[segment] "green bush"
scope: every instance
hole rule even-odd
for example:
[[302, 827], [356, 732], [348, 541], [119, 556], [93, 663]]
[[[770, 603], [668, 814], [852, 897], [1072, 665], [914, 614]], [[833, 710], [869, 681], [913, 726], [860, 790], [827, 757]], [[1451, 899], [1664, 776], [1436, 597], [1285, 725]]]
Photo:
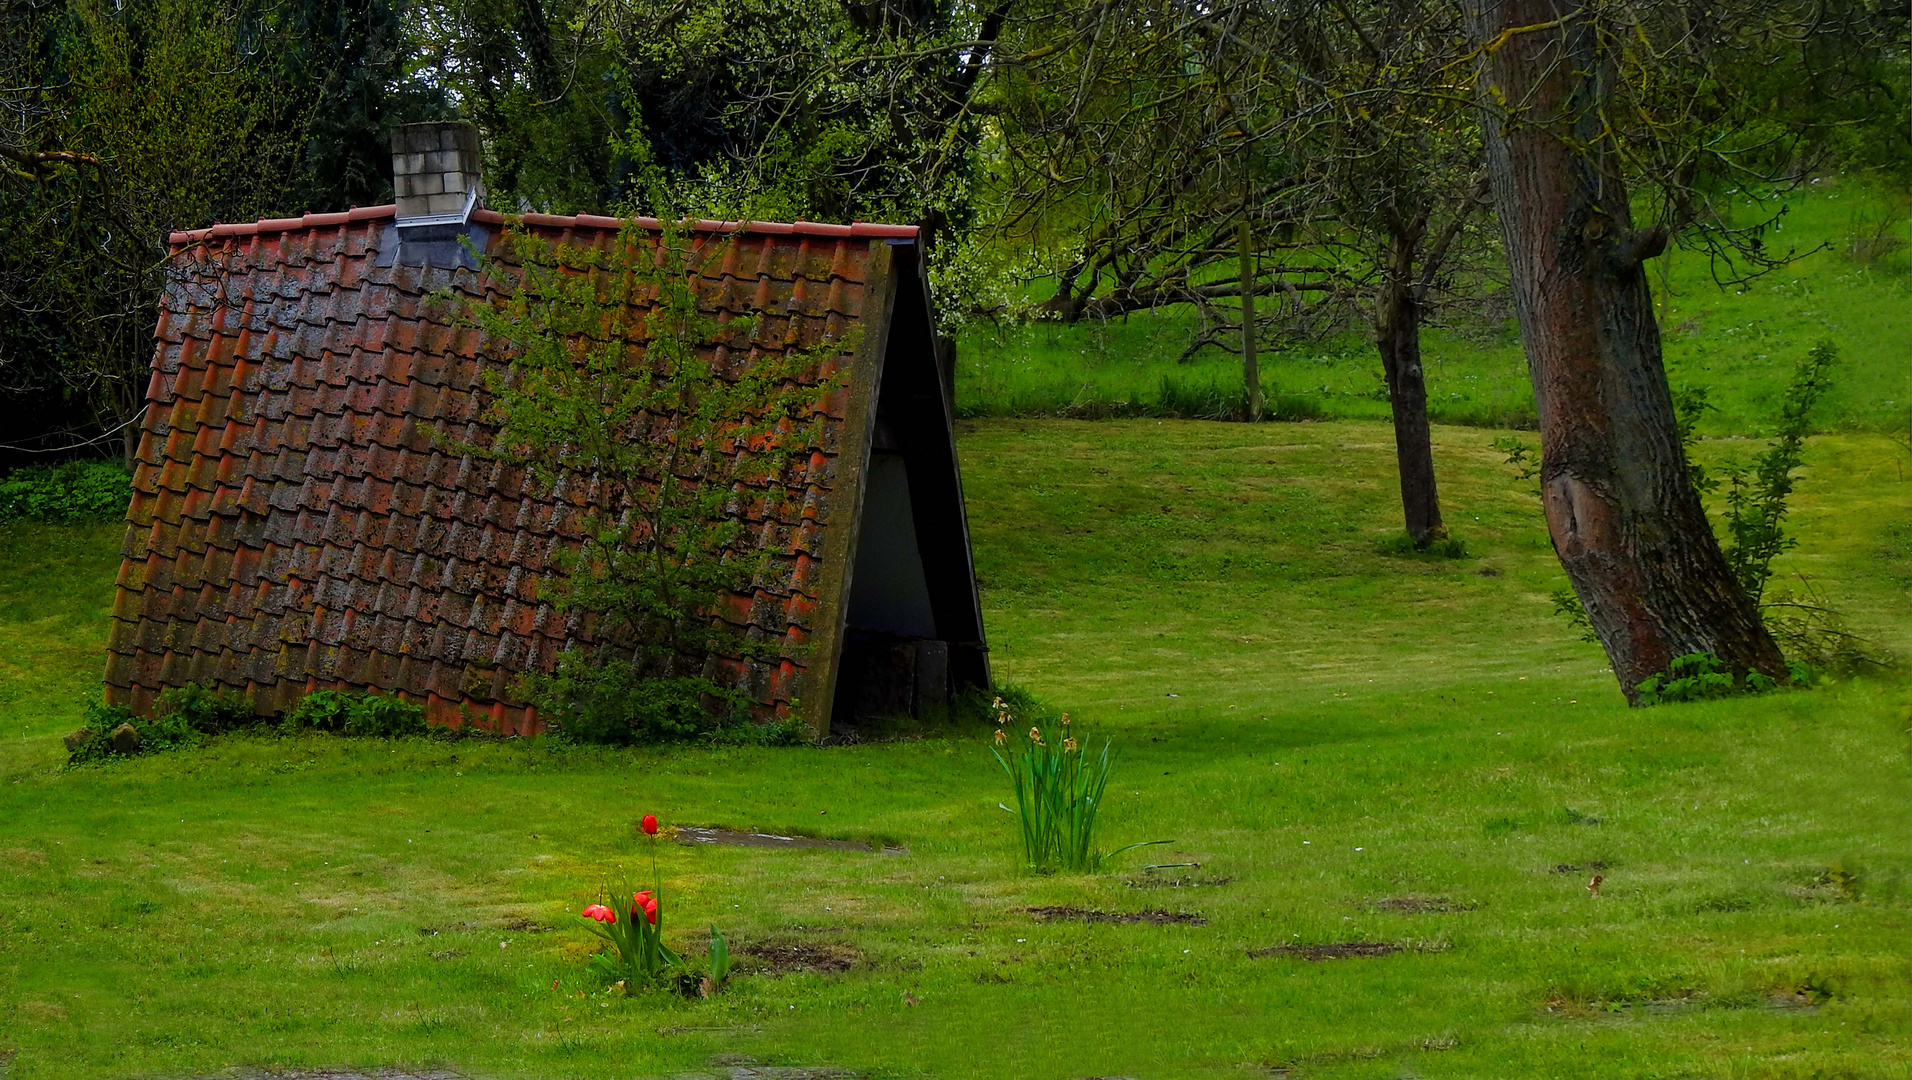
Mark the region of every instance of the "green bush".
[[51, 466], [33, 466], [16, 469], [0, 481], [0, 520], [26, 519], [51, 522], [78, 522], [116, 519], [125, 515], [131, 497], [131, 476], [117, 463], [98, 461], [71, 461]]
[[[1635, 686], [1639, 705], [1646, 705], [1703, 700], [1769, 692], [1782, 684], [1758, 671], [1750, 671], [1742, 678], [1738, 678], [1714, 655], [1707, 653], [1692, 653], [1676, 657], [1670, 663], [1666, 672], [1649, 676]], [[1788, 660], [1788, 685], [1809, 686], [1821, 677], [1810, 665], [1796, 660]]]
[[[114, 740], [122, 725], [132, 727], [131, 753], [152, 753], [192, 746], [208, 736], [237, 731], [275, 731], [281, 734], [315, 731], [353, 737], [394, 737], [432, 734], [421, 707], [392, 696], [322, 690], [309, 694], [283, 716], [258, 714], [249, 700], [240, 694], [220, 691], [197, 683], [162, 691], [151, 718], [141, 718], [126, 708], [93, 700], [86, 707], [83, 726], [67, 737], [71, 765], [126, 756], [126, 739]], [[447, 735], [466, 735], [439, 729]]]
[[281, 724], [281, 730], [290, 733], [306, 729], [331, 733], [343, 733], [352, 707], [352, 695], [330, 690], [318, 690], [308, 694], [286, 714]]
[[123, 755], [113, 739], [122, 726], [130, 726], [136, 736], [134, 753], [161, 752], [196, 744], [201, 736], [187, 721], [176, 715], [140, 718], [121, 706], [108, 705], [98, 699], [87, 703], [82, 727], [67, 737], [71, 764], [100, 761]]
[[196, 745], [202, 737], [270, 722], [268, 718], [256, 716], [250, 702], [241, 695], [225, 693], [201, 685], [191, 684], [161, 692], [152, 717], [138, 717], [126, 708], [94, 700], [87, 704], [82, 727], [67, 737], [71, 764], [98, 761], [128, 754], [114, 736], [124, 726], [130, 726], [137, 737], [131, 743], [133, 753], [162, 752]]
[[566, 653], [554, 674], [533, 676], [526, 685], [548, 727], [556, 734], [581, 742], [620, 745], [699, 739], [713, 742], [783, 745], [802, 741], [805, 730], [798, 723], [758, 724], [748, 715], [749, 698], [701, 677], [662, 677], [641, 675], [622, 665], [601, 666], [581, 654]]
[[240, 694], [219, 691], [199, 684], [190, 684], [162, 691], [156, 702], [155, 716], [176, 718], [195, 731], [204, 734], [217, 734], [258, 724], [264, 719], [257, 716], [250, 701]]
[[309, 694], [286, 714], [279, 728], [287, 733], [310, 730], [360, 737], [395, 737], [427, 734], [429, 730], [421, 707], [393, 696], [347, 693], [330, 690], [320, 690]]

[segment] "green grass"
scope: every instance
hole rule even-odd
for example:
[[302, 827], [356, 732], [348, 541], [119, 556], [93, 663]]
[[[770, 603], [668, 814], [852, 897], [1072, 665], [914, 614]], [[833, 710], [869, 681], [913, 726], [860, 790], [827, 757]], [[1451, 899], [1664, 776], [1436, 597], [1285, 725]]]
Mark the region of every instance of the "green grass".
[[[1815, 184], [1785, 201], [1788, 211], [1768, 246], [1813, 253], [1748, 285], [1721, 288], [1705, 253], [1678, 249], [1649, 265], [1657, 303], [1664, 303], [1665, 355], [1673, 382], [1707, 387], [1718, 410], [1701, 427], [1712, 435], [1769, 428], [1792, 366], [1815, 341], [1829, 337], [1841, 346], [1843, 361], [1820, 417], [1823, 431], [1901, 431], [1912, 408], [1912, 386], [1907, 379], [1907, 343], [1912, 340], [1912, 295], [1906, 246], [1889, 243], [1906, 232], [1907, 194], [1846, 180]], [[1192, 310], [1175, 308], [1104, 322], [971, 328], [960, 337], [956, 404], [962, 416], [1217, 415], [1243, 393], [1238, 357], [1209, 347], [1184, 364], [1177, 361], [1199, 326]], [[1472, 317], [1423, 332], [1430, 415], [1437, 423], [1533, 428], [1534, 406], [1517, 332], [1510, 317], [1489, 323]], [[1358, 326], [1323, 341], [1264, 345], [1262, 376], [1276, 419], [1323, 417], [1386, 419], [1388, 408], [1379, 361], [1365, 331]], [[1739, 214], [1746, 224], [1764, 210], [1747, 206]], [[1885, 225], [1886, 245], [1871, 243]]]
[[0, 521], [0, 605], [0, 738], [15, 739], [63, 733], [77, 726], [86, 699], [98, 696], [113, 595], [125, 526], [119, 522], [72, 526]]
[[[1022, 876], [1005, 782], [980, 733], [842, 748], [593, 750], [543, 744], [228, 737], [180, 754], [63, 772], [56, 734], [73, 721], [69, 694], [96, 678], [119, 531], [12, 527], [0, 633], [0, 1048], [19, 1048], [8, 1079], [192, 1076], [234, 1065], [442, 1064], [483, 1076], [551, 1079], [667, 1075], [725, 1053], [946, 1077], [1232, 1077], [1557, 1076], [1786, 1078], [1912, 1076], [1911, 686], [1895, 679], [1646, 711], [1626, 710], [1597, 650], [1572, 638], [1545, 598], [1561, 579], [1535, 507], [1478, 430], [1438, 428], [1436, 452], [1448, 515], [1475, 558], [1385, 555], [1398, 524], [1387, 427], [1372, 422], [1272, 425], [970, 421], [959, 434], [996, 674], [1032, 688], [1119, 747], [1104, 844], [1171, 838], [1106, 876]], [[865, 958], [845, 974], [746, 975], [717, 1002], [593, 994], [575, 911], [607, 883], [649, 876], [630, 824], [645, 811], [675, 821], [901, 841], [907, 854], [665, 847], [660, 854], [674, 940], [717, 922], [732, 941], [838, 942]], [[1782, 569], [1812, 574], [1881, 647], [1912, 654], [1912, 499], [1901, 442], [1852, 433], [1814, 439], [1798, 502], [1802, 544]], [[1038, 923], [1021, 909], [1046, 904], [1200, 912], [1207, 926]], [[1397, 955], [1313, 963], [1249, 949], [1366, 939], [1412, 946]], [[1200, 863], [1160, 874], [1228, 884], [1144, 889], [1140, 861]], [[1373, 907], [1395, 897], [1445, 897], [1456, 910], [1408, 914]], [[1605, 864], [1602, 897], [1554, 866]], [[1857, 869], [1857, 893], [1828, 884], [1828, 871]]]

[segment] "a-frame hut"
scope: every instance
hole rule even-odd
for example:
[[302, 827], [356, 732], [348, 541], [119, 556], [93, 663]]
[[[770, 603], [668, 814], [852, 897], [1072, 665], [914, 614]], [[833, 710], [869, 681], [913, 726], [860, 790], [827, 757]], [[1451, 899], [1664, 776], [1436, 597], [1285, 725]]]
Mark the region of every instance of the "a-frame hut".
[[[399, 694], [425, 705], [429, 719], [528, 734], [540, 727], [535, 711], [513, 692], [518, 678], [578, 640], [579, 621], [554, 610], [543, 587], [574, 520], [527, 492], [514, 469], [448, 451], [483, 425], [480, 391], [490, 350], [478, 331], [428, 301], [439, 290], [482, 297], [488, 285], [466, 245], [493, 251], [507, 227], [577, 246], [604, 241], [627, 223], [610, 217], [527, 214], [510, 220], [482, 208], [475, 133], [465, 125], [410, 125], [393, 136], [398, 204], [174, 233], [171, 283], [164, 295], [109, 648], [107, 699], [146, 712], [162, 690], [192, 682], [246, 693], [262, 713], [284, 709], [317, 687]], [[745, 691], [765, 716], [798, 717], [822, 737], [835, 722], [924, 714], [962, 686], [987, 687], [989, 675], [951, 424], [951, 374], [938, 350], [917, 229], [902, 226], [697, 222], [694, 241], [728, 246], [702, 273], [711, 308], [730, 302], [793, 329], [790, 340], [818, 341], [825, 325], [862, 327], [839, 364], [849, 377], [820, 401], [822, 437], [797, 458], [802, 498], [750, 525], [775, 567], [723, 610], [768, 655], [708, 657], [704, 672]]]

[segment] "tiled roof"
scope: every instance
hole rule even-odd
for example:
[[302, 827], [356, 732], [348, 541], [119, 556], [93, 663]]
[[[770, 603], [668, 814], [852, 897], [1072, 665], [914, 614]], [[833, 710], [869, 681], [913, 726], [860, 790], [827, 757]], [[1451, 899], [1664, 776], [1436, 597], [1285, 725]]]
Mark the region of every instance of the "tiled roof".
[[[144, 712], [163, 688], [196, 681], [247, 691], [263, 712], [283, 708], [318, 686], [400, 693], [421, 701], [436, 722], [476, 721], [503, 731], [535, 731], [536, 715], [511, 692], [516, 675], [551, 663], [567, 644], [591, 641], [589, 625], [556, 612], [542, 591], [592, 494], [578, 489], [548, 500], [527, 496], [518, 470], [446, 449], [489, 438], [476, 398], [486, 351], [481, 335], [428, 295], [440, 290], [479, 299], [500, 287], [472, 270], [376, 264], [393, 211], [386, 206], [173, 234], [172, 278], [163, 300], [109, 648], [107, 697]], [[819, 580], [845, 568], [824, 566], [823, 529], [854, 511], [832, 507], [850, 390], [836, 389], [818, 406], [827, 417], [818, 444], [792, 458], [794, 499], [777, 506], [739, 491], [753, 542], [774, 555], [748, 595], [732, 596], [721, 615], [771, 650], [770, 659], [712, 658], [705, 672], [742, 688], [767, 713], [787, 713], [812, 657], [801, 645], [818, 632]], [[760, 311], [752, 349], [808, 345], [860, 318], [887, 240], [914, 238], [913, 227], [700, 223], [698, 243], [730, 245], [704, 271], [706, 308]], [[526, 215], [516, 227], [571, 245], [609, 243], [623, 223], [616, 218]]]
[[[919, 235], [919, 227], [858, 222], [847, 225], [799, 221], [790, 223], [699, 220], [686, 223], [695, 233], [913, 239]], [[198, 230], [175, 232], [169, 237], [174, 247], [210, 239], [330, 226], [395, 217], [395, 206], [390, 204], [331, 213], [306, 214], [298, 218], [264, 219], [249, 223], [224, 223]], [[517, 218], [524, 226], [535, 228], [577, 228], [619, 230], [625, 219], [586, 214], [567, 216], [530, 213]], [[478, 209], [471, 219], [486, 225], [505, 225], [507, 217], [494, 211]], [[635, 219], [639, 227], [654, 231], [660, 227], [659, 219], [643, 217]]]

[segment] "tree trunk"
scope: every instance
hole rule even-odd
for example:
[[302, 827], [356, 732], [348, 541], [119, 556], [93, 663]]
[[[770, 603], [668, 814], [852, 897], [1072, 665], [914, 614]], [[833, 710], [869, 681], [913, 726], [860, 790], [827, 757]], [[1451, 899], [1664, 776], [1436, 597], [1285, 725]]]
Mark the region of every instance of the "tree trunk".
[[1423, 548], [1447, 536], [1439, 505], [1432, 455], [1425, 382], [1419, 347], [1421, 298], [1414, 281], [1415, 255], [1423, 226], [1406, 222], [1391, 229], [1389, 259], [1373, 312], [1374, 335], [1387, 383], [1395, 435], [1399, 479], [1406, 531], [1416, 547]]
[[1665, 249], [1664, 231], [1634, 229], [1620, 163], [1602, 111], [1616, 73], [1591, 13], [1557, 0], [1467, 0], [1471, 38], [1480, 49], [1483, 142], [1541, 427], [1543, 500], [1553, 545], [1631, 703], [1638, 683], [1684, 653], [1711, 653], [1739, 675], [1753, 669], [1783, 681], [1786, 671], [1781, 653], [1725, 561], [1685, 467], [1643, 261]]
[[1241, 351], [1245, 384], [1248, 396], [1248, 421], [1257, 423], [1263, 418], [1264, 400], [1259, 374], [1257, 351], [1254, 300], [1255, 276], [1252, 226], [1248, 217], [1247, 189], [1244, 185], [1243, 217], [1239, 227], [1239, 270], [1241, 286], [1241, 312], [1242, 324]]
[[116, 407], [111, 410], [109, 423], [117, 424], [121, 442], [123, 464], [129, 474], [135, 470], [143, 425], [134, 421], [141, 417], [145, 404], [144, 398], [145, 382], [134, 377], [146, 366], [142, 364], [133, 367], [133, 375], [120, 385], [114, 394]]

